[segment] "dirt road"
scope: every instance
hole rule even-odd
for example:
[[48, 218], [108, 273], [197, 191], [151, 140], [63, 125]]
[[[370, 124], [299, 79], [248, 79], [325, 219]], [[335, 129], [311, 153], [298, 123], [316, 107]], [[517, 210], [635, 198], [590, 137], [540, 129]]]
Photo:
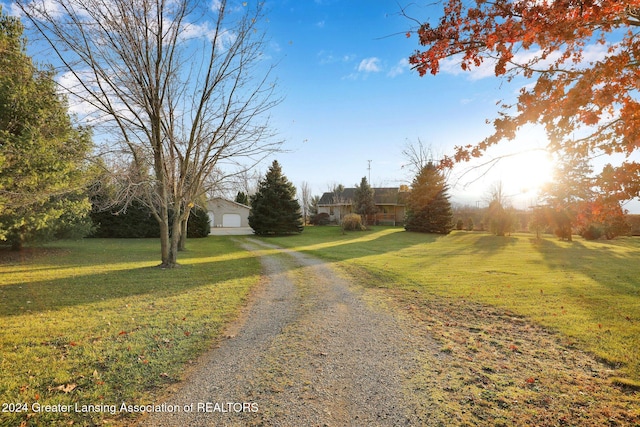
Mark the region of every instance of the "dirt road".
[[227, 332], [228, 338], [201, 360], [182, 386], [164, 402], [175, 410], [155, 413], [143, 420], [141, 426], [232, 426], [239, 425], [293, 426], [512, 425], [640, 425], [639, 393], [616, 389], [607, 380], [610, 369], [562, 342], [557, 336], [518, 318], [481, 305], [432, 297], [425, 299], [410, 294], [355, 286], [322, 261], [247, 238], [244, 247], [261, 255], [265, 278], [242, 317]]

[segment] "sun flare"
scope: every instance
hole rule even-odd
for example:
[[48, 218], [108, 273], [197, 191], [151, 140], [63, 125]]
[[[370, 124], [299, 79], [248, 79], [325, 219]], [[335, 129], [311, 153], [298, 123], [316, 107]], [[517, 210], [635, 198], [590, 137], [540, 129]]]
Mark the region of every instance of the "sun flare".
[[500, 170], [501, 180], [508, 189], [511, 194], [518, 195], [533, 194], [538, 193], [542, 186], [553, 179], [553, 161], [546, 151], [542, 150], [532, 150], [506, 157], [500, 160]]

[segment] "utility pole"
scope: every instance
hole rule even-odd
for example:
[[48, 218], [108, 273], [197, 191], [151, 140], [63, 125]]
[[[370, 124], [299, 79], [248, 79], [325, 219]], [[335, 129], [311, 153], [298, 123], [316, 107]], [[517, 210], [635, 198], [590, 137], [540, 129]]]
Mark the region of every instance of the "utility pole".
[[371, 164], [372, 160], [367, 160], [368, 162], [368, 182], [371, 187], [371, 174], [370, 176], [371, 168]]

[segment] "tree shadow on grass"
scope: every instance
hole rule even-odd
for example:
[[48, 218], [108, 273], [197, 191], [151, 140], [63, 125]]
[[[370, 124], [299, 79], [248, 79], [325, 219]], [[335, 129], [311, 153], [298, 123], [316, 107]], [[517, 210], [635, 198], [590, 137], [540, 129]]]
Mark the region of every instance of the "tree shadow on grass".
[[[190, 258], [185, 257], [179, 269], [159, 269], [154, 264], [139, 266], [141, 262], [131, 262], [135, 267], [127, 267], [127, 263], [122, 263], [122, 268], [103, 269], [104, 265], [97, 265], [93, 272], [86, 260], [78, 275], [72, 266], [63, 264], [57, 268], [59, 275], [65, 277], [20, 281], [21, 272], [29, 271], [28, 265], [23, 268], [9, 272], [12, 276], [4, 281], [5, 285], [0, 285], [0, 317], [28, 314], [62, 309], [66, 307], [88, 305], [122, 298], [143, 296], [151, 302], [155, 299], [162, 298], [186, 292], [194, 288], [259, 274], [258, 260], [251, 254], [242, 253], [239, 257], [217, 260], [215, 254], [209, 257], [194, 253]], [[37, 259], [32, 266], [34, 271], [38, 270]], [[53, 275], [54, 266], [39, 270], [51, 270]]]

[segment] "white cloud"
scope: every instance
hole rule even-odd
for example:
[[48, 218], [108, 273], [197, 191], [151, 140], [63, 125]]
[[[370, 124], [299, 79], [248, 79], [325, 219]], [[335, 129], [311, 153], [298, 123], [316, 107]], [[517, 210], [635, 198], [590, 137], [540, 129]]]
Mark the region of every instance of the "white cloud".
[[387, 76], [392, 77], [392, 78], [404, 73], [404, 71], [409, 69], [410, 66], [408, 60], [409, 59], [403, 58], [387, 73]]
[[222, 6], [222, 1], [220, 0], [212, 0], [211, 9], [212, 11], [216, 12], [220, 11], [220, 10]]
[[369, 58], [367, 58], [362, 60], [358, 66], [357, 70], [360, 72], [364, 72], [368, 73], [373, 72], [377, 72], [381, 71], [379, 64], [380, 61], [379, 58], [373, 57]]
[[325, 20], [323, 20], [318, 22], [314, 25], [319, 28], [324, 28], [325, 24]]

